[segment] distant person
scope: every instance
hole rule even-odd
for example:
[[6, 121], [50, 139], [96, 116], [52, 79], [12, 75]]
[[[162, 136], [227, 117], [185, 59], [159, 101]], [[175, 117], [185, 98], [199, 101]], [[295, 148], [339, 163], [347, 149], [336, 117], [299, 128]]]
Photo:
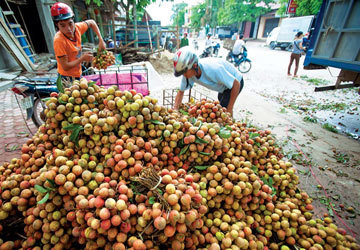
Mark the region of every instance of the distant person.
[[293, 44], [293, 50], [290, 57], [290, 61], [288, 67], [288, 76], [291, 76], [290, 70], [291, 72], [291, 67], [295, 59], [295, 64], [294, 77], [298, 77], [297, 73], [301, 54], [304, 50], [304, 47], [302, 46], [303, 40], [303, 32], [299, 31], [295, 36]]
[[308, 39], [310, 34], [308, 33], [306, 33], [303, 37], [303, 41], [302, 45], [304, 48], [305, 52], [306, 52], [310, 44], [310, 40]]
[[244, 45], [245, 45], [245, 41], [243, 39], [243, 34], [240, 34], [239, 39], [237, 39], [233, 47], [232, 52], [234, 56], [240, 56], [238, 55], [242, 54]]
[[207, 36], [205, 43], [205, 48], [208, 48], [212, 46], [212, 42], [211, 38], [212, 34], [210, 33], [208, 33]]
[[164, 34], [163, 33], [160, 39], [160, 46], [163, 47], [164, 47], [165, 43], [165, 41], [166, 39]]
[[235, 32], [232, 36], [231, 40], [236, 40], [237, 38], [237, 33]]
[[199, 59], [197, 55], [187, 46], [182, 48], [177, 51], [174, 57], [174, 73], [176, 77], [183, 75], [181, 82], [180, 89], [177, 93], [175, 100], [174, 108], [178, 110], [182, 101], [184, 95], [184, 91], [193, 87], [195, 82], [207, 88], [218, 92], [218, 99], [222, 107], [227, 107], [227, 111], [233, 114], [233, 108], [236, 100], [244, 85], [244, 81], [241, 74], [232, 64], [221, 58], [205, 58]]
[[189, 41], [187, 37], [189, 35], [185, 32], [183, 37], [180, 42], [180, 48], [184, 47], [189, 45]]

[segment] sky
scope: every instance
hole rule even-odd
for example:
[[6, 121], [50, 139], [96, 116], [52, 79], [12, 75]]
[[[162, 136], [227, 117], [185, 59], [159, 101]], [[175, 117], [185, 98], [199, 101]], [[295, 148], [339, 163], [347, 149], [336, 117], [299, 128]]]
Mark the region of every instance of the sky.
[[156, 2], [148, 6], [146, 9], [152, 18], [153, 20], [157, 20], [161, 21], [161, 25], [163, 26], [170, 25], [171, 23], [171, 16], [173, 13], [171, 9], [172, 9], [173, 4], [177, 4], [183, 2], [188, 4], [189, 5], [194, 5], [204, 1], [205, 0], [174, 0], [173, 2], [164, 0], [165, 1], [157, 0]]

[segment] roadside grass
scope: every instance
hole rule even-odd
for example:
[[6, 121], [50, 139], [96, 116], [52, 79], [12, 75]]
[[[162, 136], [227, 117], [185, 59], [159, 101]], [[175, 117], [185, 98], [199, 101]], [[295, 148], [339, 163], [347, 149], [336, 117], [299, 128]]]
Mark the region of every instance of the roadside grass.
[[345, 153], [336, 152], [334, 155], [337, 162], [341, 163], [345, 163], [349, 161], [350, 159], [349, 155], [348, 155]]
[[322, 126], [323, 128], [329, 131], [334, 133], [338, 133], [338, 130], [328, 123], [324, 123]]
[[316, 86], [320, 86], [329, 85], [331, 82], [327, 80], [318, 78], [310, 78], [306, 75], [302, 76], [300, 78]]
[[313, 118], [309, 116], [306, 116], [302, 119], [306, 122], [317, 123], [318, 122], [316, 118]]

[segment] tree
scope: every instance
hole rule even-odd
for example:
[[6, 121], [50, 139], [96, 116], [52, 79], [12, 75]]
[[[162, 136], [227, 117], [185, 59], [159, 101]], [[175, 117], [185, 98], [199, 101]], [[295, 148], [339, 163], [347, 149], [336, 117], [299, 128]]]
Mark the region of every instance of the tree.
[[321, 5], [323, 0], [297, 0], [298, 6], [296, 10], [296, 16], [300, 16], [315, 15], [319, 12]]
[[173, 20], [173, 24], [174, 26], [178, 26], [180, 27], [184, 25], [185, 21], [185, 10], [188, 5], [187, 3], [181, 3], [177, 4], [174, 4], [172, 8], [173, 13], [171, 17], [172, 22]]
[[[299, 16], [316, 15], [319, 11], [323, 0], [297, 0], [296, 2], [298, 6], [297, 7], [296, 11], [295, 16]], [[279, 2], [281, 5], [281, 6], [277, 12], [277, 14], [281, 15], [285, 15], [287, 12], [287, 8], [288, 0], [282, 0]]]
[[273, 0], [245, 0], [241, 1], [235, 0], [225, 0], [224, 7], [220, 8], [218, 15], [218, 19], [220, 24], [224, 24], [224, 25], [228, 24], [237, 23], [245, 21], [249, 21], [254, 22], [257, 17], [270, 11], [270, 4], [276, 2]]
[[205, 25], [203, 16], [204, 17], [205, 16], [206, 8], [206, 2], [199, 4], [192, 7], [191, 11], [191, 15], [190, 20], [191, 18], [191, 25], [189, 25], [197, 31], [199, 31], [201, 27]]
[[222, 7], [223, 0], [205, 0], [204, 2], [199, 4], [192, 7], [191, 12], [191, 27], [196, 28], [194, 29], [198, 30], [207, 23], [210, 27], [215, 27], [219, 24], [218, 19], [218, 12]]

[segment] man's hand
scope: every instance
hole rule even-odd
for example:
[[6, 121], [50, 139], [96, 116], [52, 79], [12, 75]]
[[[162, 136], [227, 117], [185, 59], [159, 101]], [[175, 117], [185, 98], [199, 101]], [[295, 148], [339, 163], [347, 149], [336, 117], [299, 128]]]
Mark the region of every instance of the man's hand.
[[232, 117], [233, 115], [233, 107], [231, 106], [232, 107], [228, 106], [227, 109], [227, 110], [231, 115]]
[[175, 110], [179, 110], [180, 105], [181, 105], [184, 94], [184, 91], [180, 91], [180, 89], [177, 93], [177, 94], [175, 98], [174, 108]]
[[104, 39], [100, 39], [99, 42], [99, 43], [98, 47], [100, 51], [105, 50], [106, 49], [106, 45], [104, 41], [102, 40]]
[[227, 107], [227, 111], [231, 113], [231, 116], [233, 113], [233, 107], [237, 98], [239, 94], [240, 88], [240, 83], [239, 81], [235, 79], [233, 83], [233, 86], [231, 90], [229, 103]]
[[81, 61], [85, 61], [90, 62], [93, 58], [93, 54], [90, 52], [86, 52], [84, 53], [83, 53], [81, 57]]

